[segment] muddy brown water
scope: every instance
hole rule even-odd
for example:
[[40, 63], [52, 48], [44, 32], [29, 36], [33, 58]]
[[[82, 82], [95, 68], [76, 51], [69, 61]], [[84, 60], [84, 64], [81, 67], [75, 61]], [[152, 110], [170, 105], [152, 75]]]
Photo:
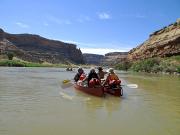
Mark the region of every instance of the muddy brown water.
[[127, 84], [134, 83], [139, 85], [138, 89], [131, 89], [127, 87], [124, 87], [124, 95], [120, 98], [108, 95], [104, 98], [98, 98], [83, 93], [76, 90], [70, 84], [67, 88], [62, 87], [62, 81], [65, 79], [71, 79], [75, 75], [76, 71], [66, 71], [62, 68], [16, 68], [0, 67], [0, 135], [66, 135], [64, 134], [71, 135], [90, 135], [94, 134], [111, 135], [109, 134], [118, 135], [175, 135], [179, 135], [180, 131], [180, 77], [176, 76], [155, 75], [143, 74], [134, 74], [119, 72], [118, 74], [121, 79], [123, 84]]

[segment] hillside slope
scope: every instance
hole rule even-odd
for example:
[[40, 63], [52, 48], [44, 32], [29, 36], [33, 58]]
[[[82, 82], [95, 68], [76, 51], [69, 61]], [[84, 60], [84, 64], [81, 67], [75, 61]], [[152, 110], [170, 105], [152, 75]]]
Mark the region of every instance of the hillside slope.
[[180, 20], [176, 20], [178, 21], [174, 23], [157, 31], [156, 31], [150, 35], [149, 39], [137, 47], [129, 51], [128, 56], [129, 61], [140, 60], [155, 57], [167, 57], [176, 55], [180, 55]]

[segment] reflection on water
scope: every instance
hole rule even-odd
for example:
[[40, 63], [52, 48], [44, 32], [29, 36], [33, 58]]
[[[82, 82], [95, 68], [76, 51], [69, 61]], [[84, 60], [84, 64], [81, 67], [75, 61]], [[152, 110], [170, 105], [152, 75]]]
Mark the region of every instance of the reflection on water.
[[62, 80], [73, 78], [75, 72], [68, 72], [64, 69], [54, 68], [1, 68], [0, 69], [0, 134], [5, 135], [30, 135], [41, 134], [45, 135], [54, 134], [73, 134], [85, 135], [100, 134], [107, 135], [111, 134], [116, 135], [122, 134], [129, 135], [133, 134], [136, 135], [142, 134], [157, 135], [163, 134], [164, 135], [179, 135], [180, 131], [179, 127], [180, 127], [180, 78], [176, 76], [167, 76], [143, 74], [131, 74], [118, 72], [123, 84], [130, 83], [135, 83], [139, 85], [139, 89], [131, 89], [127, 87], [124, 87], [124, 96], [120, 98], [108, 95], [104, 98], [94, 97], [75, 90], [71, 84], [66, 87], [62, 86]]

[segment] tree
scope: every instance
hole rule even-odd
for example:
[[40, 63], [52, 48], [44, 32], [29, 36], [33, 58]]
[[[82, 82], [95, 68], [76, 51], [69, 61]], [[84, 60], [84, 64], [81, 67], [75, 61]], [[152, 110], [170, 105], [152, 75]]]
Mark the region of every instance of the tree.
[[7, 55], [9, 60], [13, 60], [14, 54], [13, 52], [8, 52]]

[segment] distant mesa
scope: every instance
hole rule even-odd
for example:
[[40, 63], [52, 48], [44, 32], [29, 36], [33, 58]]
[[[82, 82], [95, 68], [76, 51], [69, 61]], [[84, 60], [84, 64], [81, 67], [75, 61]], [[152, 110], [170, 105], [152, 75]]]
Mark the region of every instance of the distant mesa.
[[85, 62], [85, 63], [90, 64], [99, 65], [103, 65], [105, 66], [117, 64], [119, 62], [124, 61], [127, 57], [128, 52], [110, 52], [112, 53], [108, 53], [104, 55], [93, 54], [85, 53], [83, 54]]
[[103, 59], [104, 59], [104, 55], [93, 54], [85, 53], [84, 52], [83, 56], [86, 64], [92, 64], [97, 65], [101, 64]]
[[105, 56], [103, 60], [102, 61], [102, 65], [109, 66], [107, 65], [111, 66], [115, 65], [126, 60], [127, 58], [128, 52], [113, 52], [105, 54]]
[[104, 55], [107, 56], [114, 56], [125, 55], [125, 56], [129, 53], [127, 52], [111, 52]]

